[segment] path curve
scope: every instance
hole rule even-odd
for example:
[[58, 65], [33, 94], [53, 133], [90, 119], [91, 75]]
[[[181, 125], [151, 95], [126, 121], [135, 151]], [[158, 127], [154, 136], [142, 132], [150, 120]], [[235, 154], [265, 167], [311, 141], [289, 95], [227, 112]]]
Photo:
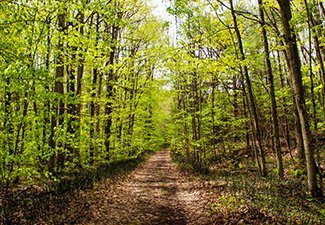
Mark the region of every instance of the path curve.
[[171, 224], [175, 225], [190, 224], [204, 224], [208, 217], [208, 204], [215, 201], [215, 195], [212, 191], [208, 192], [206, 188], [201, 188], [197, 181], [191, 180], [179, 171], [176, 166], [172, 161], [168, 150], [164, 150], [153, 155], [141, 166], [123, 179], [112, 185], [107, 186], [107, 188], [100, 188], [94, 192], [93, 191], [89, 206], [92, 213], [91, 219], [86, 224], [162, 224]]

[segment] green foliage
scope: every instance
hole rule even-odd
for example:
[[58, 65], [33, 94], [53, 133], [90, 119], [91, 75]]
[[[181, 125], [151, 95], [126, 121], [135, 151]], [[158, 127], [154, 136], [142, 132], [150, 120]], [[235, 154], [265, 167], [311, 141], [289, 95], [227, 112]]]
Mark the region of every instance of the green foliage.
[[[56, 179], [67, 174], [78, 174], [106, 163], [137, 157], [147, 151], [156, 151], [168, 142], [163, 127], [169, 116], [158, 103], [166, 101], [160, 94], [162, 82], [153, 77], [161, 57], [159, 53], [168, 42], [164, 35], [166, 27], [163, 21], [159, 21], [152, 15], [148, 6], [137, 1], [115, 1], [108, 3], [104, 1], [92, 1], [86, 5], [85, 1], [44, 1], [34, 0], [17, 2], [1, 1], [0, 6], [1, 10], [0, 17], [0, 115], [2, 119], [0, 123], [0, 184], [9, 184], [19, 178], [23, 182], [29, 182], [40, 177]], [[110, 60], [110, 53], [114, 52]]]
[[231, 212], [236, 212], [239, 208], [241, 205], [245, 204], [245, 200], [240, 197], [241, 196], [235, 196], [231, 195], [227, 194], [229, 195], [223, 195], [219, 198], [217, 203], [214, 203], [209, 206], [212, 214], [215, 210], [215, 212], [218, 212], [220, 209], [225, 208]]
[[[22, 1], [0, 1], [0, 118], [0, 183], [5, 186], [19, 179], [29, 182], [38, 177], [56, 179], [67, 174], [77, 174], [97, 168], [101, 165], [134, 158], [144, 153], [170, 147], [175, 153], [182, 165], [188, 169], [209, 173], [209, 166], [213, 161], [224, 162], [234, 169], [248, 168], [240, 160], [243, 155], [253, 156], [257, 135], [262, 138], [262, 146], [270, 155], [274, 147], [273, 141], [270, 84], [266, 74], [267, 68], [266, 64], [257, 5], [251, 3], [235, 1], [235, 11], [231, 12], [228, 3], [196, 0], [177, 0], [172, 3], [167, 11], [177, 19], [176, 37], [171, 38], [166, 35], [173, 23], [162, 21], [151, 14], [151, 8], [139, 0], [96, 1]], [[321, 56], [324, 49], [321, 21], [321, 14], [314, 3], [308, 3], [316, 24], [310, 30], [313, 43], [309, 43], [304, 1], [293, 1], [293, 18], [290, 22], [296, 33], [301, 59], [305, 101], [312, 131], [319, 133], [324, 130], [324, 99], [321, 61], [316, 53], [316, 36], [319, 41]], [[263, 9], [267, 16], [265, 27], [269, 41], [271, 67], [274, 77], [274, 86], [280, 129], [280, 138], [284, 154], [296, 144], [294, 130], [296, 122], [291, 80], [286, 68], [288, 57], [284, 52], [285, 48], [277, 5], [274, 0], [266, 0]], [[241, 55], [235, 33], [232, 12], [236, 15], [245, 59]], [[256, 125], [253, 120], [252, 105], [256, 108], [260, 133], [255, 135]], [[304, 170], [299, 168], [287, 172], [294, 177], [304, 177]], [[245, 76], [243, 68], [247, 68], [249, 80]]]

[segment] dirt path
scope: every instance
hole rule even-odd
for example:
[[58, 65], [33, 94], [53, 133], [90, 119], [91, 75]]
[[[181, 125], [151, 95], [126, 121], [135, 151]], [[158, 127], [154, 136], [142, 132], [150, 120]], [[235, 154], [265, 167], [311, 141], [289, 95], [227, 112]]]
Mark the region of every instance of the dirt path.
[[[256, 182], [256, 177], [241, 177], [237, 175], [231, 178], [214, 175], [213, 179], [202, 180], [197, 176], [181, 173], [171, 159], [169, 151], [162, 151], [153, 155], [145, 162], [126, 175], [112, 177], [95, 182], [91, 179], [90, 185], [74, 189], [69, 189], [62, 191], [43, 190], [41, 186], [33, 185], [26, 188], [10, 192], [0, 192], [0, 225], [15, 224], [31, 225], [38, 224], [42, 225], [71, 224], [77, 224], [88, 225], [92, 224], [119, 225], [135, 224], [140, 225], [156, 225], [207, 224], [211, 225], [216, 224], [290, 224], [290, 220], [280, 214], [273, 214], [276, 210], [268, 211], [267, 208], [252, 205], [255, 195], [260, 202], [267, 195], [268, 204], [275, 204], [274, 200], [280, 201], [281, 196], [289, 201], [295, 199], [294, 195], [288, 195], [288, 186], [280, 186], [284, 194], [280, 196], [279, 191], [262, 190], [271, 183]], [[300, 197], [301, 201], [295, 200], [298, 204], [303, 204], [302, 215], [307, 215], [308, 211], [316, 211], [321, 209], [319, 205], [312, 207], [304, 202], [305, 200]], [[252, 186], [237, 186], [237, 184], [242, 185], [248, 182], [252, 185], [260, 185], [256, 189]], [[306, 217], [297, 224], [303, 224], [310, 220]], [[322, 220], [314, 220], [316, 225]], [[274, 199], [269, 198], [270, 194], [274, 195]], [[208, 212], [213, 209], [213, 214]], [[222, 170], [222, 165], [218, 168]], [[291, 221], [296, 224], [295, 220]]]
[[107, 185], [107, 189], [103, 188], [98, 188], [95, 192], [92, 189], [92, 195], [88, 202], [92, 215], [85, 224], [186, 224], [203, 224], [208, 217], [207, 210], [208, 203], [214, 202], [214, 193], [201, 188], [195, 182], [190, 180], [178, 171], [175, 164], [171, 160], [169, 151], [162, 151], [151, 156], [147, 162], [124, 179], [112, 185]]

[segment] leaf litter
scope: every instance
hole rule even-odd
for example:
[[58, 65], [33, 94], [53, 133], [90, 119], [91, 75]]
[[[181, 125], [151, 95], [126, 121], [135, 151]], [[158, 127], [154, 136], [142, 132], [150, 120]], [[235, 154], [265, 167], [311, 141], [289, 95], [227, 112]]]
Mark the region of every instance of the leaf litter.
[[223, 204], [219, 204], [225, 193], [228, 184], [224, 181], [210, 180], [206, 181], [199, 179], [193, 175], [182, 172], [172, 160], [168, 149], [154, 154], [144, 163], [126, 175], [120, 176], [116, 179], [102, 179], [90, 188], [84, 189], [79, 189], [69, 192], [42, 192], [41, 188], [35, 189], [33, 195], [37, 195], [36, 200], [32, 198], [16, 198], [9, 207], [4, 200], [0, 205], [4, 206], [8, 212], [0, 212], [0, 224], [117, 224], [146, 224], [150, 225], [165, 224], [181, 225], [186, 224], [269, 224], [276, 223], [275, 218], [246, 204], [238, 203], [232, 199], [224, 200]]

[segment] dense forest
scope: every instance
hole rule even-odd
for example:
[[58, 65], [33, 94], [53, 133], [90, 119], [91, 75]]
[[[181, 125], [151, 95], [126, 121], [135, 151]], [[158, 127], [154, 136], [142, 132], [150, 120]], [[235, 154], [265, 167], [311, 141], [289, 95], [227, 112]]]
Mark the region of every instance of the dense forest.
[[164, 120], [167, 115], [161, 108], [165, 97], [160, 92], [165, 81], [154, 76], [161, 66], [161, 53], [168, 42], [164, 33], [166, 24], [160, 22], [152, 15], [148, 6], [138, 1], [1, 1], [1, 109], [1, 145], [1, 169], [0, 175], [2, 184], [17, 182], [20, 177], [26, 180], [42, 177], [54, 179], [60, 175], [77, 172], [94, 168], [103, 163], [139, 155], [142, 151], [159, 149], [164, 140]]
[[153, 14], [152, 2], [143, 0], [5, 0], [0, 3], [0, 187], [37, 182], [54, 182], [93, 170], [105, 164], [138, 157], [145, 153], [170, 148], [175, 156], [201, 169], [208, 168], [214, 163], [226, 160], [233, 168], [247, 168], [248, 173], [253, 173], [279, 180], [299, 178], [312, 197], [322, 199], [325, 132], [325, 8], [322, 0], [269, 0], [241, 1], [181, 0], [165, 1], [172, 22]]
[[290, 170], [293, 175], [306, 174], [309, 193], [315, 197], [321, 197], [322, 171], [322, 160], [321, 155], [324, 138], [324, 80], [324, 32], [323, 28], [324, 8], [322, 1], [243, 1], [237, 2], [230, 0], [229, 2], [219, 1], [176, 1], [170, 11], [176, 18], [179, 24], [179, 33], [177, 45], [181, 48], [177, 53], [178, 57], [166, 64], [172, 73], [171, 78], [176, 96], [174, 103], [175, 136], [179, 145], [175, 149], [182, 149], [184, 144], [189, 146], [193, 160], [201, 164], [217, 155], [220, 151], [243, 158], [242, 149], [253, 153], [251, 158], [255, 163], [261, 176], [267, 176], [268, 172], [277, 174], [281, 180], [289, 170], [283, 162], [284, 156], [289, 155], [294, 163], [294, 168]]

